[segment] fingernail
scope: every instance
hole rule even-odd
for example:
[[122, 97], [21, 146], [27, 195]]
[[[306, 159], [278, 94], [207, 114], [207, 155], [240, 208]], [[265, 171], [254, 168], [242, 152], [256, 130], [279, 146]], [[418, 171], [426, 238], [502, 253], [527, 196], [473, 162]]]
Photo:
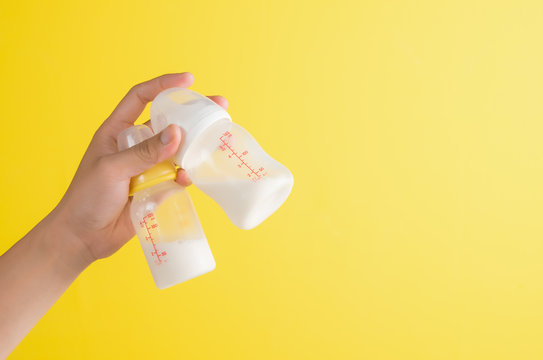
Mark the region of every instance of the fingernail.
[[190, 79], [192, 80], [190, 81], [194, 81], [194, 75], [192, 73], [188, 72], [184, 72], [183, 74]]
[[173, 128], [170, 125], [161, 132], [160, 139], [160, 140], [163, 145], [167, 145], [168, 144], [173, 140], [174, 136]]

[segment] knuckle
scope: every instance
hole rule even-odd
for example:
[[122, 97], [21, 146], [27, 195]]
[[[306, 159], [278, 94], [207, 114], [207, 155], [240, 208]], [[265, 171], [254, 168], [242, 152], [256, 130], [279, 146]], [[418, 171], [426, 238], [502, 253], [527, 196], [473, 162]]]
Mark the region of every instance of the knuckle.
[[141, 160], [147, 163], [152, 163], [156, 161], [157, 155], [153, 148], [152, 147], [149, 141], [144, 141], [134, 146], [134, 150], [137, 157]]
[[141, 87], [141, 83], [137, 83], [139, 84], [134, 85], [130, 88], [129, 93], [138, 93], [136, 92], [140, 91]]
[[148, 99], [145, 95], [145, 85], [144, 83], [140, 83], [135, 85], [130, 89], [129, 94], [132, 94], [138, 98], [142, 103], [146, 103], [152, 100]]
[[107, 121], [107, 119], [95, 132], [92, 138], [92, 141], [96, 141], [100, 140], [105, 137], [106, 133], [105, 125]]

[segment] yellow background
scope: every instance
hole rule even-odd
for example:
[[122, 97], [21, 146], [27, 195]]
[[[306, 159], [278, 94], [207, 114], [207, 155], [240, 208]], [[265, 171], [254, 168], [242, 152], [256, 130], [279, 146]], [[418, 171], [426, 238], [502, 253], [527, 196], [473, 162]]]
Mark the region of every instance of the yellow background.
[[295, 189], [283, 207], [256, 229], [245, 232], [234, 227], [219, 207], [193, 186], [190, 191], [218, 265], [214, 272], [166, 290], [156, 290], [137, 240], [133, 239], [113, 257], [97, 262], [85, 271], [14, 352], [10, 359], [539, 359], [543, 358], [543, 50], [543, 3], [539, 1], [252, 1], [97, 1], [3, 1], [0, 7], [1, 64], [0, 69], [2, 186], [0, 252], [4, 252], [55, 206], [65, 191], [94, 131], [132, 85], [164, 73], [190, 70], [196, 76], [195, 91], [228, 97], [231, 117], [256, 137], [264, 149], [294, 172]]

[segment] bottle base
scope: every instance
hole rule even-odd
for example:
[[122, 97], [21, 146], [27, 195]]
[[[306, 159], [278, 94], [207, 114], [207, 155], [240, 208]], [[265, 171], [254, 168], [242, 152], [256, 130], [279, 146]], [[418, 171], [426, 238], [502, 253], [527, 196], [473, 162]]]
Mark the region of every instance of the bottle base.
[[155, 249], [152, 244], [141, 244], [147, 259], [156, 286], [160, 289], [164, 289], [207, 273], [215, 269], [216, 264], [206, 239], [199, 239], [197, 240], [186, 240], [170, 242], [165, 242], [157, 244], [160, 248], [159, 253], [161, 256], [157, 258]]

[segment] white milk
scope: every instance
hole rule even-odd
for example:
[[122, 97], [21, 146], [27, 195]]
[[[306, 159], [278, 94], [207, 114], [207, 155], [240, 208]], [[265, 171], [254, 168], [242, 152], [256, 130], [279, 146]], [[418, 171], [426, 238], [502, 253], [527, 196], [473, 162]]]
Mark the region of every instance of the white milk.
[[[166, 288], [204, 274], [215, 269], [215, 262], [207, 242], [204, 238], [194, 240], [182, 240], [182, 241], [158, 243], [154, 245], [148, 242], [140, 241], [141, 245], [156, 285], [160, 289]], [[157, 255], [154, 254], [156, 248], [160, 254], [165, 253], [165, 255], [161, 255], [158, 260]]]
[[275, 212], [282, 204], [289, 194], [292, 186], [289, 178], [285, 177], [266, 177], [255, 182], [251, 180], [227, 179], [212, 181], [197, 178], [193, 180], [194, 184], [213, 199], [223, 208], [232, 223], [242, 229], [251, 229]]

